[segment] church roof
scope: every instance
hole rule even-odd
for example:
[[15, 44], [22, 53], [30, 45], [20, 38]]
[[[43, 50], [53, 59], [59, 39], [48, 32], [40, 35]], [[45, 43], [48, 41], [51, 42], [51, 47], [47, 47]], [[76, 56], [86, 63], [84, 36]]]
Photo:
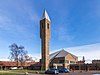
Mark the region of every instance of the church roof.
[[46, 19], [48, 19], [50, 22], [50, 19], [46, 10], [44, 10], [41, 20]]
[[50, 54], [50, 63], [54, 58], [58, 58], [67, 56], [69, 54], [75, 59], [78, 57], [64, 50], [60, 50], [62, 51], [58, 51], [54, 53]]

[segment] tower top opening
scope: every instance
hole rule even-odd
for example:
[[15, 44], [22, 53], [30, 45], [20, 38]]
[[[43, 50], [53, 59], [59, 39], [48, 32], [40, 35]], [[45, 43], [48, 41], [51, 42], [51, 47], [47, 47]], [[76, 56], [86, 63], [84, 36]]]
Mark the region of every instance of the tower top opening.
[[46, 10], [45, 8], [41, 19], [41, 20], [46, 19], [50, 21], [50, 19]]

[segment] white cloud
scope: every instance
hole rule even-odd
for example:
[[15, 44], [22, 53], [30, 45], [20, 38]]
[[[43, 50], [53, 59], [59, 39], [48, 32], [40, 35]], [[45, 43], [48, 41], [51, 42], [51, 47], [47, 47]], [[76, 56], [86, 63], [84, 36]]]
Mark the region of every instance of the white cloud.
[[[35, 60], [35, 62], [39, 62], [41, 58], [40, 54], [27, 54], [32, 57], [33, 60]], [[0, 61], [11, 61], [7, 58], [9, 57], [0, 57]]]
[[[27, 12], [28, 18], [30, 21], [29, 21], [30, 22], [28, 26], [28, 23], [25, 23], [25, 22], [23, 24], [19, 22], [19, 20], [18, 21], [16, 19], [12, 19], [12, 16], [9, 16], [3, 13], [2, 13], [3, 10], [2, 11], [0, 11], [0, 29], [1, 31], [6, 31], [10, 35], [11, 33], [12, 35], [20, 35], [24, 37], [28, 37], [28, 38], [34, 38], [34, 37], [37, 37], [34, 35], [35, 34], [35, 32], [34, 33], [30, 31], [30, 28], [33, 27], [33, 30], [34, 30], [34, 28], [36, 28], [36, 27], [34, 27], [36, 25], [32, 23], [32, 25], [30, 24], [32, 22], [32, 19], [35, 24], [39, 18], [38, 17], [37, 13], [34, 13], [34, 15], [32, 15], [32, 12], [30, 11], [30, 12]], [[30, 36], [28, 36], [26, 34], [30, 35]], [[18, 32], [16, 33], [16, 32]], [[35, 19], [36, 18], [36, 19]], [[26, 24], [26, 25], [25, 24]], [[37, 25], [37, 24], [36, 24]]]
[[0, 14], [0, 29], [6, 30], [10, 30], [8, 29], [12, 26], [10, 26], [11, 22], [11, 19], [10, 19], [6, 16], [2, 14]]
[[[68, 25], [67, 27], [63, 25], [63, 26], [58, 27], [57, 31], [58, 37], [59, 40], [70, 41], [74, 38], [73, 36], [69, 34], [68, 29]], [[59, 31], [59, 32], [58, 33], [58, 31]]]
[[7, 58], [9, 57], [0, 57], [0, 61], [11, 61]]
[[85, 56], [86, 62], [86, 63], [90, 63], [92, 60], [96, 59], [100, 59], [100, 43], [95, 43], [97, 44], [92, 44], [80, 46], [68, 48], [65, 48], [65, 49], [73, 54], [78, 56], [80, 61], [81, 59], [82, 61], [82, 57]]
[[39, 54], [27, 54], [32, 57], [32, 59], [36, 61], [37, 62], [39, 62], [41, 58], [41, 55]]
[[15, 32], [13, 31], [17, 32], [15, 31], [20, 32], [24, 31], [25, 27], [20, 26], [22, 25], [17, 25], [17, 24], [13, 22], [13, 20], [9, 17], [5, 15], [1, 14], [0, 17], [0, 29], [11, 32]]

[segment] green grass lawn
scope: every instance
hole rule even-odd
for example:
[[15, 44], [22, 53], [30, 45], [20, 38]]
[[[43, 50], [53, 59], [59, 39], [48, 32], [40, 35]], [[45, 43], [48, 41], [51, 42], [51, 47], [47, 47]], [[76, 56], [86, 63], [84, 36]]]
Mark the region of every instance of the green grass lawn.
[[32, 73], [36, 73], [37, 71], [42, 74], [44, 74], [44, 71], [38, 70], [11, 70], [8, 72], [25, 72]]
[[7, 73], [0, 73], [0, 75], [26, 75], [24, 74], [19, 74]]
[[[0, 75], [25, 75], [25, 72], [28, 72], [28, 73], [36, 73], [36, 72], [39, 72], [40, 74], [44, 74], [44, 71], [41, 71], [41, 70], [7, 70], [7, 71], [2, 71], [0, 72]], [[23, 74], [20, 74], [20, 73], [23, 73]], [[14, 73], [14, 72], [16, 72]], [[17, 74], [16, 73], [17, 73]], [[18, 73], [19, 73], [19, 74]]]

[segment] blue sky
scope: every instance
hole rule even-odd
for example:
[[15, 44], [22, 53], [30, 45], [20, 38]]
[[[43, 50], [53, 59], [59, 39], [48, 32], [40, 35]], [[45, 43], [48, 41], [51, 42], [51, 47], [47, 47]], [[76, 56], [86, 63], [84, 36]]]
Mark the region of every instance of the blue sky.
[[[68, 51], [74, 53], [72, 54], [76, 54], [79, 56], [81, 56], [74, 52], [76, 51], [76, 47], [78, 47], [80, 48], [79, 53], [81, 52], [82, 53], [87, 51], [87, 49], [82, 50], [84, 46], [84, 49], [87, 45], [91, 45], [93, 48], [96, 44], [96, 46], [95, 48], [99, 48], [94, 50], [94, 48], [93, 49], [89, 48], [88, 51], [92, 52], [93, 51], [100, 51], [100, 47], [96, 47], [100, 44], [100, 0], [0, 0], [0, 51], [1, 49], [0, 55], [0, 59], [6, 59], [9, 55], [10, 50], [9, 49], [9, 45], [13, 44], [11, 43], [16, 43], [19, 45], [24, 45], [29, 54], [36, 58], [36, 56], [40, 57], [41, 47], [40, 37], [39, 28], [40, 25], [39, 22], [43, 13], [44, 9], [46, 8], [51, 20], [51, 33], [50, 48], [50, 52], [53, 52], [57, 50], [69, 48], [73, 48], [72, 49]], [[98, 53], [98, 56], [94, 58], [96, 60], [99, 55]], [[81, 45], [82, 47], [81, 49], [80, 47]], [[75, 46], [75, 51], [74, 49]], [[85, 54], [84, 56], [86, 56]], [[89, 57], [88, 59], [90, 59]]]

